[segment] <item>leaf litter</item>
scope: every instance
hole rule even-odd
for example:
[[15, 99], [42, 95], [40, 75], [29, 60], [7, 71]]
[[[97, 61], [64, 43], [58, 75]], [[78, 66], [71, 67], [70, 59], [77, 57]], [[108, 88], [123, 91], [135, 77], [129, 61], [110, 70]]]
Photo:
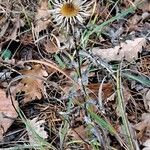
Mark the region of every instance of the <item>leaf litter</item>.
[[[149, 61], [150, 51], [149, 33], [150, 29], [149, 22], [149, 10], [150, 3], [148, 0], [122, 1], [108, 1], [104, 2], [91, 0], [91, 4], [87, 1], [74, 3], [67, 0], [67, 3], [63, 4], [63, 1], [55, 1], [41, 0], [33, 2], [32, 1], [10, 1], [7, 3], [4, 1], [0, 1], [0, 58], [0, 125], [0, 148], [4, 149], [6, 148], [49, 149], [50, 146], [53, 149], [85, 149], [89, 150], [94, 149], [141, 149], [146, 150], [150, 149], [150, 141], [149, 128], [150, 94], [149, 90], [150, 80], [150, 65]], [[53, 9], [60, 10], [58, 18], [54, 19]], [[65, 16], [72, 14], [77, 15], [77, 20], [71, 16], [70, 20]], [[8, 58], [6, 55], [6, 51], [11, 54]], [[67, 23], [62, 28], [61, 23]], [[91, 14], [89, 15], [87, 10], [91, 10]], [[116, 76], [119, 71], [121, 76]], [[11, 94], [6, 97], [6, 93]], [[84, 3], [87, 7], [82, 6]]]

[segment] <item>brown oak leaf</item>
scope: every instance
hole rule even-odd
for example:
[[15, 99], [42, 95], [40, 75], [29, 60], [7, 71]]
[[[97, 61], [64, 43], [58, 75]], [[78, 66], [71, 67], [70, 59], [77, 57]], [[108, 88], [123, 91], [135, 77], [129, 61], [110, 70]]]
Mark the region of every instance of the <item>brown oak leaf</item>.
[[26, 103], [36, 99], [41, 99], [43, 94], [44, 94], [44, 87], [43, 82], [45, 82], [41, 79], [45, 76], [47, 76], [47, 73], [44, 68], [40, 65], [34, 65], [31, 70], [27, 70], [19, 71], [24, 75], [26, 75], [26, 77], [23, 77], [19, 84], [17, 85], [16, 90], [17, 92], [21, 92], [21, 91], [25, 92], [24, 103]]

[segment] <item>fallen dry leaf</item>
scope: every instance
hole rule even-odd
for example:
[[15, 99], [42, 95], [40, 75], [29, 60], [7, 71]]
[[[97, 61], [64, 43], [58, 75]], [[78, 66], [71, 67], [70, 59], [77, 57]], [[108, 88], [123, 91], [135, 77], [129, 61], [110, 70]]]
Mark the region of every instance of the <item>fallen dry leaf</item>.
[[[43, 76], [47, 76], [47, 72], [43, 69], [41, 65], [34, 65], [31, 70], [26, 70], [20, 71], [23, 75], [27, 75], [30, 77], [23, 78], [20, 82], [16, 87], [16, 91], [19, 92], [24, 91], [25, 93], [24, 103], [26, 103], [33, 100], [37, 99], [41, 99], [43, 94], [44, 94], [44, 89], [43, 80], [39, 79], [39, 78], [43, 78]], [[38, 77], [38, 78], [34, 78], [34, 77]]]
[[20, 19], [20, 16], [15, 17], [17, 18], [11, 19], [6, 22], [5, 23], [1, 28], [0, 33], [0, 37], [2, 38], [6, 38], [6, 41], [5, 42], [10, 40], [10, 39], [12, 40], [16, 40], [17, 42], [17, 39], [16, 39], [19, 33], [18, 32], [21, 26], [22, 28], [24, 25], [24, 23], [22, 19]]
[[11, 21], [12, 20], [8, 19], [10, 14], [8, 11], [4, 11], [6, 8], [6, 10], [10, 10], [11, 9], [11, 5], [6, 1], [1, 2], [3, 1], [1, 0], [0, 3], [0, 13], [1, 11], [0, 16], [0, 38], [2, 38], [6, 32], [6, 30], [7, 30], [9, 25]]
[[[103, 99], [107, 99], [113, 92], [113, 85], [110, 83], [103, 83], [102, 88], [102, 97]], [[93, 83], [90, 84], [87, 86], [89, 89], [91, 93], [90, 94], [91, 97], [95, 96], [93, 95], [98, 95], [99, 90], [100, 86], [100, 84], [95, 84], [97, 83], [93, 84], [95, 83], [91, 84]]]
[[150, 139], [146, 140], [143, 144], [143, 146], [146, 146], [141, 150], [150, 150]]
[[35, 18], [36, 23], [35, 25], [35, 29], [34, 29], [36, 37], [38, 38], [38, 33], [43, 30], [45, 30], [51, 21], [50, 18], [50, 14], [48, 10], [48, 0], [41, 0], [40, 2], [40, 6], [37, 10], [37, 12]]
[[148, 11], [149, 13], [150, 9], [150, 1], [148, 0], [135, 0], [134, 4], [137, 4], [138, 8], [142, 10], [143, 12]]
[[[1, 39], [4, 35], [5, 34], [10, 22], [10, 20], [6, 22], [5, 22], [3, 26], [0, 26], [1, 30], [0, 28], [0, 37]], [[1, 23], [0, 22], [0, 24], [1, 24]]]
[[107, 98], [107, 102], [112, 101], [116, 100], [115, 99], [116, 93], [114, 93]]
[[58, 51], [60, 47], [60, 45], [59, 41], [56, 36], [51, 36], [48, 40], [47, 38], [44, 44], [45, 50], [45, 51], [49, 53], [53, 53], [52, 54]]
[[131, 17], [128, 21], [129, 25], [128, 23], [128, 30], [131, 31], [129, 32], [134, 31], [138, 29], [138, 25], [139, 21], [143, 18], [139, 15], [135, 14], [135, 15]]
[[[11, 98], [10, 97], [6, 97], [6, 92], [4, 90], [0, 89], [0, 141], [2, 141], [3, 137], [3, 135], [8, 129], [12, 124], [14, 121], [14, 120], [18, 115], [15, 109], [12, 104]], [[13, 99], [13, 103], [16, 108], [18, 107], [18, 102]]]
[[[81, 125], [78, 127], [70, 130], [68, 134], [75, 140], [78, 140], [84, 142], [85, 139], [85, 142], [88, 137], [88, 133], [86, 128], [82, 125]], [[83, 143], [83, 145], [84, 149], [89, 150], [91, 149], [91, 146], [86, 143]]]
[[11, 34], [8, 38], [9, 39], [16, 40], [16, 39], [18, 35], [18, 29], [21, 27], [19, 26], [23, 26], [23, 22], [22, 25], [21, 25], [21, 21], [19, 15], [18, 17], [12, 20], [13, 24], [13, 28]]
[[141, 52], [142, 51], [142, 47], [146, 46], [146, 39], [144, 38], [137, 38], [133, 40], [128, 40], [125, 42], [120, 44], [120, 46], [116, 46], [113, 48], [103, 49], [99, 49], [99, 47], [96, 47], [92, 49], [92, 52], [95, 54], [108, 61], [115, 60], [122, 60], [123, 58], [127, 60], [127, 61], [131, 61], [135, 58], [136, 60], [138, 57], [138, 52]]
[[47, 40], [46, 43], [45, 45], [44, 43], [45, 49], [48, 53], [54, 53], [58, 51], [59, 49], [57, 45], [52, 41]]
[[[36, 138], [36, 134], [35, 136], [34, 133], [35, 132], [37, 134], [39, 134], [37, 135], [44, 139], [47, 139], [48, 138], [48, 134], [47, 133], [44, 129], [44, 125], [43, 125], [45, 122], [45, 120], [39, 120], [39, 122], [37, 117], [35, 118], [31, 119], [33, 120], [28, 120], [29, 126], [31, 127], [31, 128], [30, 128], [27, 127], [27, 130], [30, 144], [32, 145], [33, 144], [37, 144], [39, 141], [40, 140]], [[35, 131], [33, 132], [32, 133], [31, 129], [32, 128], [33, 131]]]
[[26, 33], [22, 35], [20, 35], [19, 40], [20, 38], [20, 42], [24, 45], [28, 45], [33, 43], [33, 38], [32, 34], [31, 34], [27, 32], [28, 33]]
[[143, 142], [145, 142], [147, 139], [147, 137], [150, 137], [150, 113], [143, 113], [142, 116], [142, 121], [140, 122], [136, 125], [135, 124], [135, 129], [139, 131], [137, 135], [138, 139], [139, 139]]
[[69, 135], [73, 137], [73, 138], [77, 140], [81, 140], [84, 139], [84, 141], [87, 137], [87, 133], [85, 127], [82, 125], [76, 128], [72, 129], [71, 128], [71, 132], [70, 130]]

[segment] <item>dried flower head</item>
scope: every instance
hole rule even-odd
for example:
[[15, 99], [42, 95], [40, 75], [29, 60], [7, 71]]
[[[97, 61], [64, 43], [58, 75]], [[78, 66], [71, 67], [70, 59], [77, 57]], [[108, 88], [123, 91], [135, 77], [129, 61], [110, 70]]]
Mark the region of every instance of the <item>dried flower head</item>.
[[82, 24], [87, 17], [91, 15], [90, 14], [91, 7], [93, 3], [92, 1], [90, 2], [87, 1], [89, 0], [55, 0], [53, 3], [52, 1], [54, 9], [51, 11], [55, 22], [57, 23], [56, 25], [61, 27], [59, 28], [66, 28], [67, 32], [71, 30], [70, 29], [74, 30], [74, 25], [78, 23], [80, 23]]

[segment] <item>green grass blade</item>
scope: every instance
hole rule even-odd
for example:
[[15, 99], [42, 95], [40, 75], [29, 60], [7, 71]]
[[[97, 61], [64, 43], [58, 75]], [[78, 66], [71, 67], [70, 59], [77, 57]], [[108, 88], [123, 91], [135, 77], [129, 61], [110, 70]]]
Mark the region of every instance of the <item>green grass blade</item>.
[[117, 110], [120, 115], [120, 116], [122, 119], [123, 125], [125, 132], [127, 144], [127, 146], [130, 150], [134, 150], [135, 149], [134, 146], [133, 139], [130, 131], [129, 124], [126, 114], [124, 100], [122, 91], [121, 80], [121, 75], [120, 66], [117, 71], [117, 97], [118, 103]]
[[65, 64], [57, 54], [54, 55], [54, 56], [59, 65], [62, 69], [66, 68], [66, 65]]
[[134, 73], [129, 71], [123, 71], [122, 73], [122, 77], [123, 76], [130, 80], [134, 80], [144, 85], [145, 86], [146, 86], [150, 87], [150, 79], [143, 75]]
[[104, 128], [108, 131], [110, 131], [108, 132], [112, 134], [112, 135], [116, 134], [116, 131], [115, 130], [110, 123], [106, 121], [102, 118], [93, 112], [88, 109], [88, 111], [90, 115], [94, 120], [95, 122], [96, 120], [96, 122], [99, 126]]
[[[68, 116], [66, 116], [68, 115], [64, 116], [64, 120], [59, 130], [60, 144], [60, 149], [63, 149], [63, 147], [67, 133], [68, 133], [69, 127]], [[72, 99], [70, 99], [68, 104], [67, 111], [68, 112], [70, 112], [70, 109], [72, 105]]]
[[99, 116], [93, 112], [89, 109], [87, 109], [87, 110], [91, 117], [100, 127], [101, 128], [103, 128], [107, 130], [110, 134], [115, 136], [118, 141], [122, 146], [126, 147], [126, 146], [118, 134], [115, 129], [110, 123]]
[[82, 35], [81, 39], [81, 43], [83, 47], [85, 47], [90, 36], [94, 33], [100, 33], [104, 27], [115, 21], [124, 17], [130, 13], [133, 13], [135, 11], [135, 7], [131, 7], [121, 13], [116, 15], [117, 16], [115, 16], [99, 25], [93, 25], [91, 26], [91, 30], [90, 31], [86, 30], [85, 31]]

